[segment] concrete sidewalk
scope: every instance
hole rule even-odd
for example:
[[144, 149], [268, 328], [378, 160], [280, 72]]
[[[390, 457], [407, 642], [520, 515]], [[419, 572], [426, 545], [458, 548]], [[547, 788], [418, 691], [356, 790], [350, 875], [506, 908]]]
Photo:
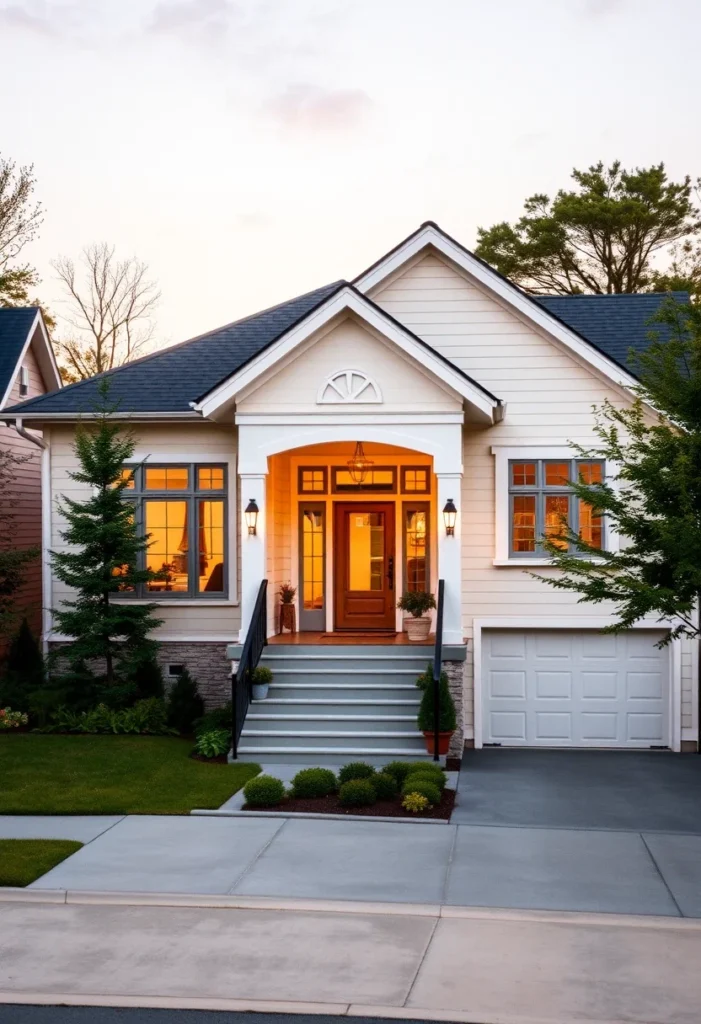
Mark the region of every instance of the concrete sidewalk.
[[[269, 1010], [472, 1021], [487, 1024], [639, 1022], [647, 1024], [696, 1024], [701, 993], [698, 965], [701, 954], [701, 922], [681, 920], [467, 910], [456, 908], [311, 904], [223, 898], [240, 906], [147, 905], [143, 899], [130, 905], [130, 897], [97, 898], [100, 902], [32, 903], [21, 900], [50, 898], [48, 893], [17, 891], [18, 902], [0, 902], [0, 1001], [15, 1002]], [[71, 900], [90, 900], [87, 895], [69, 894]]]
[[[436, 903], [449, 905], [701, 917], [701, 836], [582, 830], [465, 826], [425, 823], [287, 819], [259, 817], [128, 816], [114, 823], [91, 823], [97, 835], [80, 850], [33, 884], [32, 889], [55, 889], [220, 894], [371, 901]], [[0, 818], [5, 836], [13, 830], [17, 838], [38, 833], [66, 839], [64, 819]], [[80, 819], [72, 820], [78, 830]]]

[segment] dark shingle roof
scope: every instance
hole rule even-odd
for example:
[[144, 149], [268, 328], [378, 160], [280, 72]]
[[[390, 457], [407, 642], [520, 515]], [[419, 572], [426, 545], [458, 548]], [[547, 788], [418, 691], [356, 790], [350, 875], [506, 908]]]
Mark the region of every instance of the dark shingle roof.
[[122, 412], [189, 412], [190, 405], [242, 366], [341, 287], [345, 282], [336, 282], [203, 335], [155, 353], [116, 369], [15, 406], [11, 411], [58, 413], [91, 412], [98, 397], [98, 382], [105, 377], [110, 378], [110, 401], [118, 404]]
[[0, 308], [0, 402], [4, 395], [10, 381], [13, 376], [26, 341], [28, 334], [37, 315], [37, 307], [18, 307], [16, 308]]
[[[535, 300], [548, 311], [577, 332], [608, 356], [634, 373], [637, 369], [629, 357], [630, 350], [643, 351], [650, 345], [649, 331], [655, 331], [663, 341], [668, 338], [668, 330], [664, 325], [649, 323], [671, 293], [588, 295], [566, 296], [538, 296]], [[685, 304], [689, 303], [689, 295], [685, 292], [673, 292], [672, 296], [677, 302]]]

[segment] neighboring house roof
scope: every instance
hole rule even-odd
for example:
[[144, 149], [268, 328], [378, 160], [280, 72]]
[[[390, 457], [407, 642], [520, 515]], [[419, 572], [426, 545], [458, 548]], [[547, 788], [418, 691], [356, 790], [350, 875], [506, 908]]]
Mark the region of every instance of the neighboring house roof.
[[34, 350], [48, 391], [62, 386], [59, 372], [40, 309], [36, 307], [0, 307], [0, 410], [6, 402], [24, 356], [31, 343], [35, 339]]
[[668, 293], [558, 296], [536, 296], [536, 301], [565, 324], [577, 332], [618, 363], [627, 366], [632, 372], [636, 372], [635, 361], [630, 358], [630, 351], [643, 352], [651, 344], [650, 331], [655, 332], [661, 340], [669, 339], [669, 330], [666, 325], [650, 323], [669, 296], [682, 305], [690, 302], [688, 292]]
[[110, 379], [110, 402], [119, 403], [120, 411], [129, 412], [192, 413], [191, 404], [237, 370], [251, 358], [306, 316], [318, 305], [343, 286], [345, 282], [335, 282], [248, 317], [91, 378], [65, 387], [60, 391], [13, 406], [12, 412], [57, 414], [90, 413], [98, 399], [98, 384], [104, 378]]

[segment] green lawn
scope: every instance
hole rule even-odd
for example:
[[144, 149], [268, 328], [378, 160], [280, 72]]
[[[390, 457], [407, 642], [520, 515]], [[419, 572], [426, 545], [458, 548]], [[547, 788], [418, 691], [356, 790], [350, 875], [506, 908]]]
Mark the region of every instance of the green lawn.
[[225, 765], [200, 762], [189, 758], [192, 741], [170, 737], [79, 735], [42, 735], [26, 733], [0, 736], [0, 814], [120, 814], [124, 813], [183, 814], [194, 808], [217, 808], [261, 769], [250, 764]]
[[76, 841], [32, 839], [0, 839], [0, 886], [24, 887], [43, 875], [66, 858], [81, 848], [82, 844]]

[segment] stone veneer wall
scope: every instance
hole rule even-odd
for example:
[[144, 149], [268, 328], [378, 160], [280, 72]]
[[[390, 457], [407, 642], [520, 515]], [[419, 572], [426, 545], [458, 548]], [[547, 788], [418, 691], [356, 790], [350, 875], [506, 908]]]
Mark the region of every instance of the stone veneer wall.
[[463, 698], [466, 661], [444, 661], [442, 667], [448, 677], [449, 689], [455, 703], [457, 722], [457, 727], [451, 739], [447, 757], [462, 757], [465, 742], [464, 732]]

